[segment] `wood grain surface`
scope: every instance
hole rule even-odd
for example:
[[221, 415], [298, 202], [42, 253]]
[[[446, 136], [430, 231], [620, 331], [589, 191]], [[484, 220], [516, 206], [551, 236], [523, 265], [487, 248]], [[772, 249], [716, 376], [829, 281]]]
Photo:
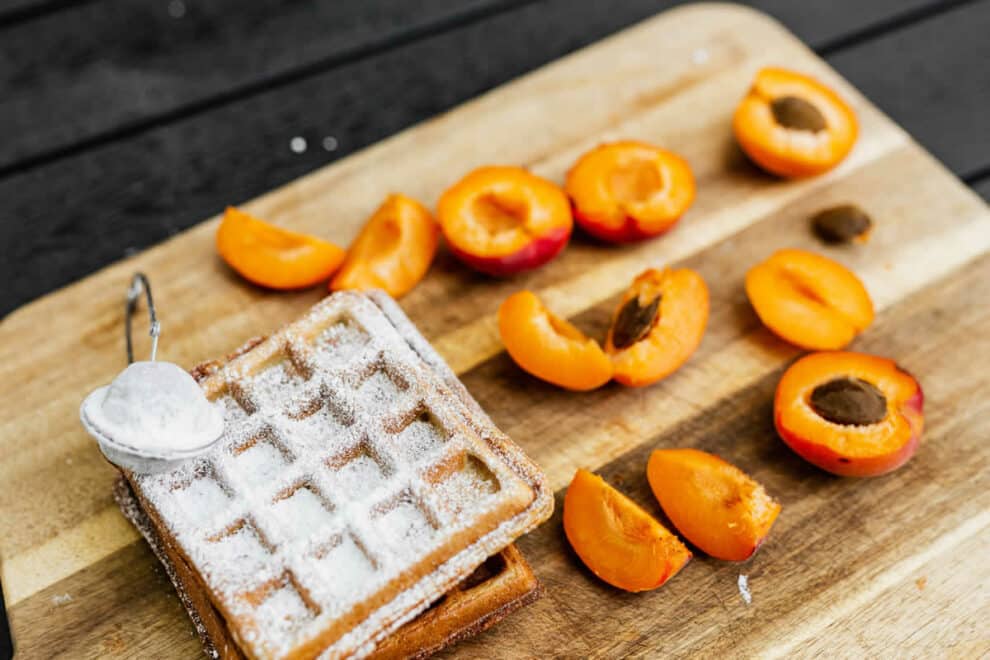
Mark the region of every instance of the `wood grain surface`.
[[[402, 305], [499, 425], [543, 466], [556, 490], [565, 487], [577, 466], [593, 468], [659, 516], [645, 479], [645, 457], [657, 446], [694, 446], [717, 452], [755, 476], [783, 503], [783, 513], [757, 557], [741, 566], [698, 557], [662, 590], [640, 595], [623, 594], [595, 580], [574, 557], [562, 535], [559, 515], [519, 543], [548, 589], [544, 599], [452, 652], [470, 657], [659, 655], [873, 655], [969, 657], [990, 651], [986, 625], [990, 565], [981, 551], [990, 539], [990, 403], [984, 394], [990, 389], [990, 215], [985, 204], [788, 32], [761, 14], [728, 5], [699, 5], [667, 12], [245, 205], [252, 213], [345, 244], [388, 191], [401, 191], [433, 204], [444, 187], [481, 163], [514, 163], [558, 181], [577, 154], [603, 140], [627, 136], [654, 141], [685, 155], [700, 183], [697, 202], [676, 230], [657, 241], [616, 249], [577, 236], [564, 254], [543, 270], [505, 282], [473, 275], [446, 254]], [[164, 327], [159, 357], [190, 366], [292, 319], [323, 295], [323, 290], [281, 295], [252, 288], [231, 274], [213, 252], [214, 219], [16, 311], [0, 327], [0, 497], [2, 578], [21, 657], [196, 657], [199, 642], [154, 557], [116, 510], [109, 494], [114, 472], [79, 426], [76, 409], [86, 392], [110, 380], [123, 365], [123, 294], [134, 269], [149, 273]], [[878, 308], [877, 320], [852, 348], [894, 357], [920, 379], [926, 394], [926, 435], [921, 450], [903, 470], [875, 480], [835, 479], [801, 462], [775, 437], [769, 408], [777, 377], [798, 352], [761, 328], [741, 288], [744, 270], [779, 247], [814, 248], [848, 265], [864, 280]], [[634, 390], [612, 385], [588, 394], [563, 393], [522, 374], [501, 350], [493, 315], [503, 297], [525, 286], [591, 334], [602, 335], [609, 314], [631, 277], [647, 266], [677, 263], [698, 269], [711, 287], [712, 316], [701, 349], [681, 371], [654, 387]], [[849, 98], [861, 121], [861, 138], [847, 162], [826, 176], [803, 182], [774, 181], [748, 164], [730, 137], [730, 114], [758, 67], [781, 63], [822, 77]], [[828, 204], [855, 200], [878, 224], [868, 245], [840, 248], [820, 247], [808, 230], [807, 216]], [[742, 602], [735, 583], [741, 573], [750, 579], [753, 604]]]
[[[314, 3], [297, 0], [181, 2], [186, 14], [174, 19], [168, 12], [172, 1], [77, 0], [56, 11], [0, 30], [0, 228], [0, 315], [175, 234], [221, 211], [227, 203], [248, 200], [312, 171], [675, 4], [681, 0], [470, 0], [375, 0]], [[990, 68], [973, 64], [989, 61], [990, 0], [747, 0], [774, 15], [969, 184], [990, 178], [990, 131], [985, 130]], [[304, 153], [292, 152], [289, 141], [298, 136], [308, 141]], [[321, 144], [328, 136], [337, 141], [330, 152]]]

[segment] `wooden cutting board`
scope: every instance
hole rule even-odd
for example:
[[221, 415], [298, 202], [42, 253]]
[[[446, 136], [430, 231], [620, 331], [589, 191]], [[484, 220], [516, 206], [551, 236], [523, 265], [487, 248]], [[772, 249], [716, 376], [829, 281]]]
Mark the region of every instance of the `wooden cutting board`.
[[[756, 558], [740, 566], [699, 556], [662, 590], [636, 595], [619, 592], [594, 579], [567, 547], [558, 515], [519, 543], [547, 587], [544, 599], [454, 651], [467, 656], [593, 656], [679, 654], [893, 654], [974, 656], [988, 651], [990, 504], [990, 304], [990, 214], [983, 203], [780, 25], [750, 10], [724, 5], [697, 5], [665, 13], [245, 205], [260, 217], [345, 244], [386, 193], [399, 190], [433, 204], [443, 189], [477, 164], [521, 164], [558, 182], [579, 153], [604, 140], [625, 137], [654, 141], [687, 157], [698, 178], [698, 200], [675, 231], [658, 240], [627, 247], [604, 246], [577, 235], [563, 255], [539, 272], [502, 282], [475, 275], [442, 254], [428, 278], [401, 303], [499, 425], [544, 467], [555, 489], [563, 490], [578, 465], [599, 471], [653, 513], [660, 513], [644, 479], [646, 458], [653, 447], [690, 446], [715, 451], [754, 475], [783, 503], [783, 513]], [[139, 268], [151, 277], [164, 329], [159, 357], [191, 366], [291, 320], [323, 295], [323, 289], [286, 295], [261, 291], [233, 276], [214, 254], [215, 219], [14, 312], [0, 326], [0, 541], [3, 583], [20, 656], [197, 657], [200, 645], [169, 583], [142, 541], [116, 510], [109, 494], [114, 473], [76, 420], [80, 399], [124, 367], [123, 298], [130, 275]], [[812, 248], [847, 264], [864, 280], [878, 308], [877, 320], [852, 348], [893, 357], [921, 379], [927, 397], [925, 442], [911, 463], [893, 475], [867, 481], [831, 477], [797, 459], [774, 435], [771, 418], [772, 391], [782, 370], [799, 352], [764, 331], [747, 303], [742, 284], [746, 268], [783, 246]], [[703, 344], [687, 366], [659, 385], [637, 390], [611, 385], [586, 395], [562, 392], [524, 375], [502, 352], [494, 320], [497, 306], [509, 293], [527, 287], [594, 336], [602, 336], [619, 294], [639, 270], [668, 263], [697, 268], [711, 288], [712, 315]], [[797, 68], [838, 87], [860, 117], [861, 137], [848, 161], [828, 175], [804, 182], [778, 182], [748, 165], [731, 138], [730, 114], [758, 68], [770, 64]], [[856, 201], [876, 219], [876, 229], [867, 245], [826, 249], [809, 234], [807, 217], [828, 204]], [[739, 575], [748, 576], [753, 602], [747, 605], [736, 588]]]

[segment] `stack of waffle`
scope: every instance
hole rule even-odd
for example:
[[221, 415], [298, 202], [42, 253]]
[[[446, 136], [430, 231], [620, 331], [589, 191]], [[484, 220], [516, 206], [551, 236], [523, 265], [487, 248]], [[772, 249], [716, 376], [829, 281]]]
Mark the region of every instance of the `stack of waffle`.
[[490, 420], [390, 298], [383, 294], [343, 292], [326, 299], [299, 320], [264, 340], [252, 342], [225, 360], [203, 364], [193, 372], [211, 401], [224, 408], [225, 430], [222, 440], [205, 455], [168, 472], [149, 475], [126, 473], [115, 491], [123, 511], [142, 532], [166, 567], [209, 652], [214, 657], [292, 658], [376, 655], [382, 657], [421, 656], [486, 627], [538, 595], [538, 583], [511, 542], [550, 516], [553, 499], [539, 470]]

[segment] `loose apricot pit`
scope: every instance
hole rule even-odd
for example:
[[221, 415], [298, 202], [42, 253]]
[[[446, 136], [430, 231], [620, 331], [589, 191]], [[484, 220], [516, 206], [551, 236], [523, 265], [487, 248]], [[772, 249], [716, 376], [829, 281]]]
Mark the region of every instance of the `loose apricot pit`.
[[814, 350], [838, 349], [846, 346], [858, 334], [869, 326], [874, 316], [873, 304], [865, 288], [856, 275], [837, 262], [817, 254], [801, 250], [788, 249], [778, 251], [765, 261], [749, 270], [746, 276], [745, 287], [750, 301], [763, 324], [784, 340], [801, 347]]
[[678, 538], [634, 502], [589, 471], [579, 468], [568, 488], [564, 500], [563, 523], [566, 536], [578, 556], [593, 573], [606, 582], [625, 591], [638, 592], [658, 588], [676, 574], [691, 559], [691, 553]]
[[565, 189], [573, 204], [575, 221], [588, 233], [602, 240], [614, 242], [635, 241], [659, 235], [672, 228], [693, 202], [695, 194], [695, 182], [690, 168], [686, 161], [672, 152], [642, 142], [621, 141], [602, 145], [582, 155], [567, 174]]
[[920, 386], [914, 378], [888, 359], [851, 352], [821, 352], [806, 356], [793, 364], [785, 373], [778, 384], [774, 406], [775, 425], [780, 436], [791, 449], [810, 463], [835, 474], [846, 476], [873, 476], [892, 471], [907, 462], [917, 449], [923, 428], [923, 394]]
[[858, 131], [857, 120], [851, 108], [833, 90], [809, 76], [779, 68], [765, 68], [758, 73], [750, 89], [737, 108], [733, 120], [733, 127], [738, 143], [750, 159], [768, 172], [783, 177], [805, 177], [820, 174], [834, 167], [846, 157], [855, 143]]
[[715, 558], [732, 561], [742, 561], [751, 557], [762, 544], [781, 509], [780, 504], [769, 495], [762, 486], [736, 467], [709, 453], [693, 449], [666, 449], [653, 451], [647, 467], [647, 476], [652, 489], [665, 513], [680, 533], [701, 550]]
[[860, 208], [851, 204], [844, 204], [820, 211], [812, 217], [812, 226], [815, 233], [826, 243], [847, 243], [855, 240], [865, 241], [872, 226], [871, 218]]
[[476, 169], [442, 194], [438, 206], [438, 215], [444, 237], [453, 254], [468, 265], [484, 273], [495, 276], [508, 276], [538, 267], [552, 259], [564, 248], [572, 232], [573, 220], [567, 197], [558, 186], [519, 167], [491, 166]]
[[570, 390], [583, 391], [594, 389], [607, 383], [612, 377], [612, 363], [596, 341], [587, 337], [566, 320], [557, 316], [545, 307], [534, 294], [528, 291], [520, 291], [506, 299], [499, 308], [498, 319], [500, 335], [509, 355], [524, 370], [540, 379]]
[[687, 269], [663, 270], [649, 269], [636, 278], [620, 303], [606, 340], [605, 350], [611, 357], [614, 367], [614, 379], [623, 384], [633, 386], [649, 385], [671, 374], [684, 364], [700, 344], [707, 323], [709, 307], [708, 289], [703, 279], [695, 272]]

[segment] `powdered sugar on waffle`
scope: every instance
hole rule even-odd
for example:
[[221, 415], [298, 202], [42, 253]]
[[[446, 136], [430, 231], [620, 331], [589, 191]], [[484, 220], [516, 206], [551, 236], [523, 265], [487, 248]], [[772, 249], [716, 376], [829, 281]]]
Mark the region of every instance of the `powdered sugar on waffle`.
[[[347, 632], [326, 651], [329, 656], [370, 650], [375, 642], [418, 613], [488, 557], [549, 515], [551, 496], [515, 472], [504, 451], [478, 436], [479, 427], [497, 433], [472, 402], [465, 403], [462, 391], [450, 392], [449, 372], [439, 373], [421, 358], [421, 336], [416, 351], [382, 311], [364, 295], [343, 292], [320, 303], [308, 315], [230, 363], [202, 383], [225, 416], [225, 436], [209, 454], [169, 473], [134, 477], [139, 488], [200, 574], [246, 652], [257, 657], [278, 657], [313, 638], [401, 576], [422, 575], [412, 588], [402, 591]], [[429, 554], [451, 547], [452, 537], [475, 527], [495, 510], [508, 512], [494, 531], [480, 531], [438, 567], [427, 564]]]

